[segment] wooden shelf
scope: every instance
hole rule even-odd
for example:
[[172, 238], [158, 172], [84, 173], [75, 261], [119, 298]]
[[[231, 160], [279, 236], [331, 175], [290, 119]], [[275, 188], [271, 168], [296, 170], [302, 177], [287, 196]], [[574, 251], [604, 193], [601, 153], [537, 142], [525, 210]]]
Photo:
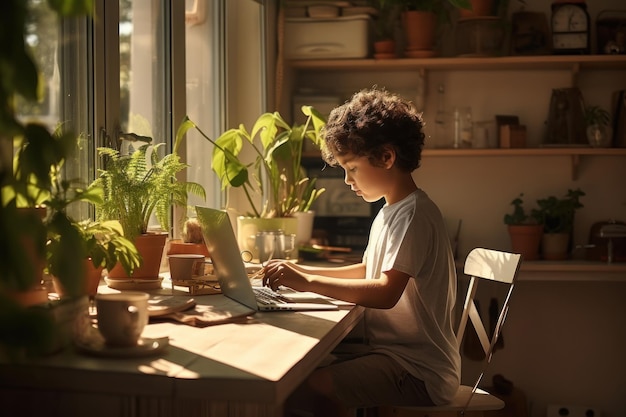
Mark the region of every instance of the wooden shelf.
[[[626, 156], [626, 148], [602, 148], [580, 147], [547, 147], [545, 148], [512, 148], [508, 149], [498, 148], [474, 148], [452, 149], [444, 149], [424, 148], [422, 156], [450, 157], [479, 157], [492, 156], [497, 157], [514, 156]], [[304, 151], [302, 157], [305, 158], [321, 158], [319, 151]]]
[[382, 60], [368, 59], [356, 59], [294, 60], [288, 61], [288, 65], [296, 69], [352, 70], [394, 71], [427, 69], [440, 70], [545, 70], [565, 70], [577, 72], [582, 69], [605, 70], [613, 70], [626, 69], [626, 55], [588, 55], [566, 56], [547, 55], [545, 56], [517, 56], [495, 57], [455, 57], [419, 59], [403, 58]]
[[[519, 277], [519, 281], [568, 282], [626, 282], [626, 263], [614, 263], [598, 262], [579, 260], [569, 260], [567, 261], [523, 261], [520, 270]], [[463, 263], [459, 261], [457, 265], [461, 273], [463, 269]]]
[[602, 148], [580, 147], [546, 147], [542, 148], [491, 149], [424, 149], [423, 156], [440, 157], [449, 157], [460, 156], [464, 157], [479, 156], [497, 156], [501, 157], [510, 156], [567, 156], [571, 158], [571, 177], [573, 181], [577, 179], [581, 156], [626, 156], [626, 148]]
[[[613, 156], [622, 157], [626, 156], [626, 148], [602, 148], [580, 147], [545, 147], [543, 148], [521, 148], [509, 149], [495, 148], [473, 149], [442, 149], [424, 148], [422, 155], [424, 157], [503, 157], [546, 156], [557, 157], [561, 156], [570, 157], [572, 166], [571, 173], [571, 178], [575, 181], [578, 177], [578, 170], [581, 156]], [[303, 160], [316, 160], [320, 158], [319, 152], [313, 151], [311, 152], [304, 152], [302, 156]]]
[[502, 156], [599, 156], [626, 156], [626, 148], [602, 148], [580, 147], [547, 147], [543, 148], [512, 148], [508, 149], [496, 148], [474, 149], [436, 149], [426, 148], [423, 152], [423, 156], [453, 157], [458, 156], [465, 157]]
[[602, 282], [626, 282], [626, 263], [614, 263], [583, 261], [530, 261], [523, 262], [520, 271], [520, 281], [579, 281]]

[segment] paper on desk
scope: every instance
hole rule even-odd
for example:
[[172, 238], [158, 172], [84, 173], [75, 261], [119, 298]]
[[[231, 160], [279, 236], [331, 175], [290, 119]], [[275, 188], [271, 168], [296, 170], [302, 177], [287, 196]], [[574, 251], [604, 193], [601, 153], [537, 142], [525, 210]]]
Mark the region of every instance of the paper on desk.
[[210, 300], [213, 301], [210, 305], [198, 304], [192, 309], [185, 311], [174, 312], [166, 315], [160, 316], [159, 319], [171, 319], [189, 325], [197, 327], [204, 327], [227, 323], [240, 323], [248, 321], [255, 311], [249, 308], [224, 297], [215, 297], [211, 296]]

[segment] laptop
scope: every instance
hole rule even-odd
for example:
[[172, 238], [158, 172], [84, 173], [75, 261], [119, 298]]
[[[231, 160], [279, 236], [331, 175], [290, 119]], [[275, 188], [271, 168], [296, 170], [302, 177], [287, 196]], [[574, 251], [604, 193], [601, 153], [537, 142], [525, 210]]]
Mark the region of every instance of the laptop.
[[292, 290], [274, 292], [267, 287], [253, 286], [249, 278], [227, 213], [223, 211], [200, 206], [196, 206], [197, 217], [202, 229], [203, 237], [211, 258], [216, 276], [223, 294], [228, 297], [256, 311], [295, 311], [318, 310], [335, 310], [339, 308], [338, 304], [333, 303], [331, 299], [318, 294], [307, 292], [299, 292]]

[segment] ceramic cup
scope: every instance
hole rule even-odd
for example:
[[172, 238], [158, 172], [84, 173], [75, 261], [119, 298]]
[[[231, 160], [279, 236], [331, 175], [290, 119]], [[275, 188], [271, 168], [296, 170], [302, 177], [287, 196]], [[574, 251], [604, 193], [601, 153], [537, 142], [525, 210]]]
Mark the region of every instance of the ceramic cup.
[[149, 294], [143, 292], [127, 291], [118, 293], [96, 294], [95, 299], [97, 312], [98, 328], [104, 339], [106, 344], [110, 346], [121, 347], [130, 347], [136, 345], [148, 321], [148, 306]]
[[168, 256], [168, 258], [170, 269], [171, 279], [175, 281], [189, 280], [195, 277], [204, 275], [205, 257], [204, 255], [196, 254], [173, 254]]

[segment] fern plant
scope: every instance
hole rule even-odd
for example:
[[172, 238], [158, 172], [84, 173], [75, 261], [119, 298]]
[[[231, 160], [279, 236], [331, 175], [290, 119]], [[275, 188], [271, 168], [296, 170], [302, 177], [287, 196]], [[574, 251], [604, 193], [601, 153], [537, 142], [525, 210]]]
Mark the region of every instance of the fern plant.
[[159, 151], [165, 144], [161, 143], [153, 146], [147, 143], [128, 155], [122, 156], [118, 150], [104, 147], [98, 149], [99, 154], [106, 159], [105, 169], [99, 170], [99, 175], [89, 187], [101, 187], [104, 191], [103, 201], [96, 206], [97, 220], [119, 220], [127, 238], [132, 241], [138, 236], [147, 232], [150, 218], [154, 214], [163, 230], [170, 230], [170, 214], [172, 205], [186, 206], [189, 192], [205, 198], [205, 190], [199, 183], [180, 181], [175, 176], [189, 165], [182, 162], [176, 152], [178, 145], [178, 140], [174, 152], [160, 158]]

